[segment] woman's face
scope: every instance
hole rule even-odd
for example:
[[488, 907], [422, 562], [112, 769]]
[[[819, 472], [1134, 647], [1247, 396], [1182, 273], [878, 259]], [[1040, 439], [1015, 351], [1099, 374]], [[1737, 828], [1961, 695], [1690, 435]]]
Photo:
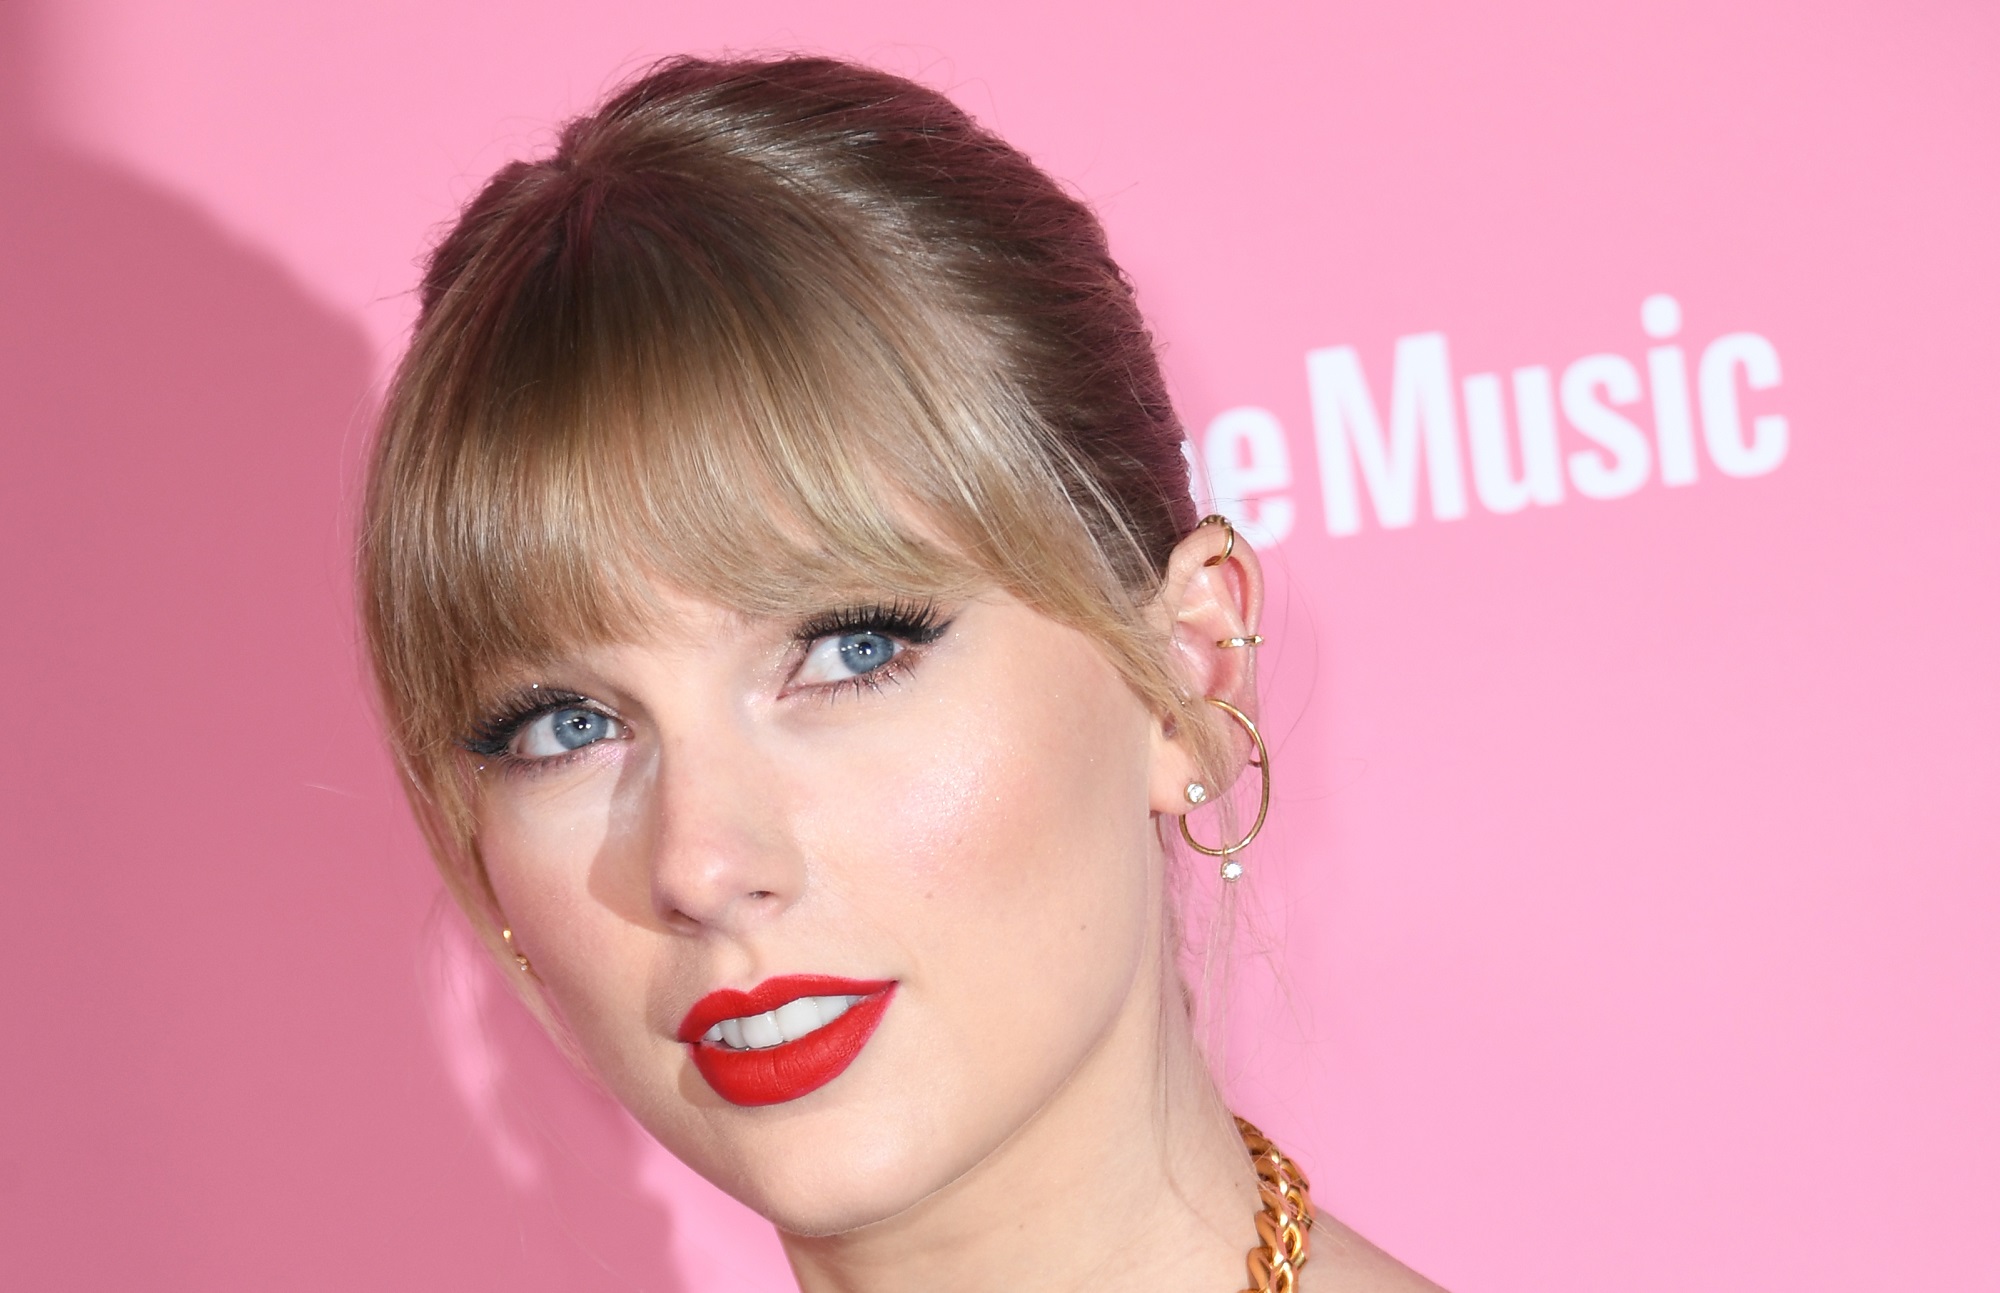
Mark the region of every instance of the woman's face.
[[706, 1176], [794, 1233], [835, 1233], [895, 1214], [973, 1168], [1062, 1089], [1157, 973], [1164, 898], [1152, 812], [1175, 774], [1161, 727], [1089, 638], [997, 593], [956, 605], [862, 604], [794, 622], [747, 618], [686, 596], [668, 596], [662, 628], [643, 642], [583, 651], [525, 678], [480, 734], [478, 844], [515, 942], [603, 1081], [660, 1141]]

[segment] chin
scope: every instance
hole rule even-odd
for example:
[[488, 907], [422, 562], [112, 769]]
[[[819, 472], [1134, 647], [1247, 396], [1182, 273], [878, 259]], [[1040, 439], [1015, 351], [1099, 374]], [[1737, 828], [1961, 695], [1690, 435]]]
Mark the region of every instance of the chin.
[[783, 1233], [803, 1238], [829, 1238], [855, 1232], [896, 1217], [923, 1200], [929, 1193], [917, 1194], [888, 1182], [857, 1182], [847, 1189], [834, 1185], [792, 1198], [792, 1191], [783, 1205], [755, 1209]]
[[702, 1153], [682, 1153], [671, 1138], [661, 1141], [698, 1172], [787, 1234], [803, 1237], [829, 1237], [859, 1230], [901, 1215], [961, 1175], [972, 1164], [959, 1162], [936, 1138], [909, 1128], [895, 1130], [854, 1110], [832, 1118], [814, 1117], [801, 1110], [799, 1117], [777, 1119], [705, 1147]]

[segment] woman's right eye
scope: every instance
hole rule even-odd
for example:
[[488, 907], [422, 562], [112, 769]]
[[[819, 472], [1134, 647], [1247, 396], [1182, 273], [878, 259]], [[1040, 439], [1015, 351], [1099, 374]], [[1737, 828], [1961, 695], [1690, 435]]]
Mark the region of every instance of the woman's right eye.
[[597, 742], [623, 736], [623, 726], [616, 720], [595, 710], [577, 707], [567, 707], [549, 711], [529, 720], [518, 729], [511, 743], [510, 753], [523, 759], [548, 759], [570, 753]]

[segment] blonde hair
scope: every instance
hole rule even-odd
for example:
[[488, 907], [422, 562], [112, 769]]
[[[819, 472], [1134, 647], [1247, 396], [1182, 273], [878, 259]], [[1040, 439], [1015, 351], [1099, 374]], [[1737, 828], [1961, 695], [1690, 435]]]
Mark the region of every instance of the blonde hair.
[[1225, 737], [1179, 694], [1155, 602], [1171, 549], [1196, 525], [1178, 424], [1136, 302], [1092, 212], [940, 94], [883, 72], [825, 59], [674, 61], [662, 64], [565, 129], [551, 157], [507, 166], [487, 184], [429, 258], [416, 333], [389, 390], [367, 490], [358, 564], [362, 614], [391, 738], [418, 816], [453, 895], [490, 937], [493, 911], [474, 837], [463, 738], [496, 676], [586, 643], [628, 639], [643, 627], [661, 582], [752, 614], [790, 613], [862, 590], [940, 599], [994, 585], [1097, 640], [1136, 693], [1179, 724], [1202, 766], [1214, 766]]

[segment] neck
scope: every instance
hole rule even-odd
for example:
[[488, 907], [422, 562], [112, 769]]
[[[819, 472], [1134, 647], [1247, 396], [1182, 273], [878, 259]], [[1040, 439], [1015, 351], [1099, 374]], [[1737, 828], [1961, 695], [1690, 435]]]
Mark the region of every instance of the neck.
[[843, 1235], [816, 1237], [781, 1236], [803, 1293], [891, 1293], [948, 1288], [965, 1293], [1052, 1293], [1089, 1288], [1094, 1293], [1223, 1293], [1243, 1286], [1245, 1253], [1255, 1242], [1256, 1186], [1244, 1147], [1199, 1051], [1169, 958], [1161, 950], [1143, 964], [1130, 999], [1110, 1034], [1039, 1113], [969, 1173], [900, 1215]]

